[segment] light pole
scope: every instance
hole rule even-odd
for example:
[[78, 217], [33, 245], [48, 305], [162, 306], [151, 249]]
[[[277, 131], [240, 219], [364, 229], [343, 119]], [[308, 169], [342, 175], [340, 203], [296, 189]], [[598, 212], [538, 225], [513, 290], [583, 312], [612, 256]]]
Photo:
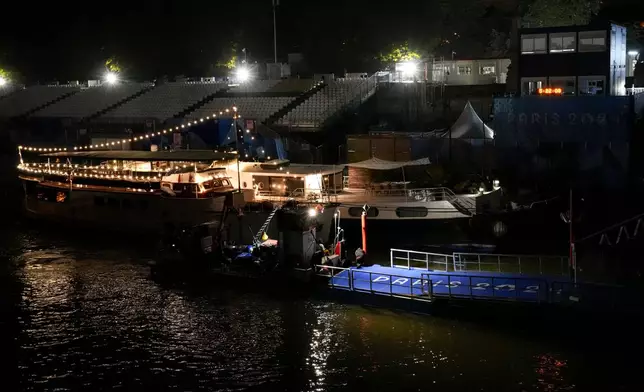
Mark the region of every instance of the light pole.
[[273, 12], [274, 42], [274, 63], [277, 63], [277, 47], [276, 28], [276, 7], [279, 6], [279, 0], [272, 0]]

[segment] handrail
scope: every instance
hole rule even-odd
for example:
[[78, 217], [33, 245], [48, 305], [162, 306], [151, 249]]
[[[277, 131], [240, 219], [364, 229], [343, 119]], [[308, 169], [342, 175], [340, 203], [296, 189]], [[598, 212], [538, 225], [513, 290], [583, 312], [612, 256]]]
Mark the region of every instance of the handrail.
[[[454, 256], [446, 254], [407, 250], [392, 248], [390, 251], [390, 266], [393, 268], [406, 268], [409, 270], [418, 268], [411, 265], [412, 261], [416, 263], [424, 263], [424, 270], [430, 270], [429, 265], [430, 263], [435, 264], [443, 264], [446, 272], [448, 269], [449, 263], [454, 261]], [[405, 260], [407, 261], [406, 265], [396, 265], [394, 260]], [[400, 257], [395, 255], [396, 252], [405, 254], [405, 257]], [[425, 256], [421, 259], [412, 257], [413, 255]], [[436, 261], [436, 256], [440, 260]]]
[[[482, 272], [488, 270], [481, 267], [486, 266], [493, 266], [492, 270], [500, 273], [505, 272], [517, 272], [520, 274], [526, 273], [526, 270], [530, 270], [530, 273], [537, 273], [540, 275], [557, 273], [564, 276], [570, 259], [566, 256], [555, 255], [505, 254], [483, 253], [453, 252], [454, 264], [454, 271], [475, 271]], [[510, 266], [516, 266], [519, 271], [508, 271]], [[472, 264], [475, 268], [471, 269], [467, 266]], [[515, 262], [507, 262], [508, 257]], [[506, 267], [506, 271], [503, 271], [502, 265]], [[506, 258], [506, 262], [501, 260]], [[543, 267], [549, 267], [547, 270]], [[466, 261], [469, 259], [474, 261]], [[534, 263], [535, 259], [537, 263]]]

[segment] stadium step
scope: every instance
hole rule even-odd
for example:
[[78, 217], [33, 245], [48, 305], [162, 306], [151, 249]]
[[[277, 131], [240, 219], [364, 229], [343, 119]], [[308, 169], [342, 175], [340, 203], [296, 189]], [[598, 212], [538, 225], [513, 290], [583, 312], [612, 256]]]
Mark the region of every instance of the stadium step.
[[109, 111], [114, 109], [146, 93], [155, 88], [155, 86], [151, 86], [141, 90], [136, 93], [125, 98], [119, 101], [114, 104], [107, 107], [87, 117], [86, 120], [90, 121], [95, 119], [101, 116]]
[[182, 111], [175, 115], [174, 118], [188, 118], [188, 115], [196, 110], [208, 102], [216, 98], [221, 97], [225, 97], [231, 87], [227, 87], [205, 97], [201, 100], [194, 104], [186, 108]]
[[32, 114], [46, 107], [56, 103], [73, 95], [79, 92], [80, 91], [72, 91], [72, 92], [65, 94], [62, 95], [57, 98], [42, 105], [33, 108], [19, 117], [28, 117]]
[[265, 125], [269, 126], [273, 125], [276, 121], [301, 104], [317, 93], [319, 91], [327, 86], [326, 82], [325, 83], [317, 84], [312, 88], [302, 94], [292, 101], [287, 105], [276, 112], [265, 120], [264, 123]]

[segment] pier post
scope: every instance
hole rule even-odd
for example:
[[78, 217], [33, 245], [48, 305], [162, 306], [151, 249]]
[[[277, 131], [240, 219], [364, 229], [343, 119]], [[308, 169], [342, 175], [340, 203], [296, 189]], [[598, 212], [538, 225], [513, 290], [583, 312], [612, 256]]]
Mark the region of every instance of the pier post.
[[365, 254], [367, 254], [367, 234], [366, 230], [367, 226], [367, 212], [369, 207], [366, 205], [364, 205], [361, 217], [362, 242], [362, 249]]

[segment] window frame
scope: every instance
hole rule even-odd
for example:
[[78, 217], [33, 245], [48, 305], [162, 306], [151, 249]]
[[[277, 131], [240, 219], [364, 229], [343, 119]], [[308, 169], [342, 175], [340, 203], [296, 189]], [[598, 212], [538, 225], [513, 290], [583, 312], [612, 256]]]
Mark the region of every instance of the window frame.
[[[472, 66], [470, 65], [458, 65], [456, 66], [457, 70], [457, 75], [471, 75], [472, 73]], [[465, 72], [461, 72], [461, 68], [463, 68], [467, 71]]]
[[[577, 46], [578, 40], [576, 32], [557, 32], [548, 34], [548, 54], [556, 54], [575, 53], [577, 50]], [[572, 48], [564, 48], [564, 39], [572, 36], [573, 39]], [[561, 49], [556, 49], [556, 50], [552, 48], [553, 39], [561, 39]]]
[[[592, 31], [582, 31], [578, 32], [578, 41], [577, 45], [578, 49], [578, 52], [584, 53], [591, 52], [603, 52], [608, 49], [607, 32], [603, 30], [594, 30]], [[582, 39], [589, 39], [593, 40], [598, 39], [603, 39], [603, 45], [599, 46], [599, 45], [596, 46], [593, 44], [589, 47], [582, 48]], [[601, 34], [601, 37], [596, 36]]]
[[[522, 55], [544, 54], [548, 54], [548, 35], [545, 33], [541, 33], [539, 34], [522, 34], [520, 38], [521, 42], [520, 47], [520, 51]], [[540, 50], [535, 49], [535, 43], [537, 39], [543, 39], [544, 46], [543, 49], [538, 49]], [[525, 40], [532, 40], [532, 50], [528, 51], [525, 50], [524, 45]]]

